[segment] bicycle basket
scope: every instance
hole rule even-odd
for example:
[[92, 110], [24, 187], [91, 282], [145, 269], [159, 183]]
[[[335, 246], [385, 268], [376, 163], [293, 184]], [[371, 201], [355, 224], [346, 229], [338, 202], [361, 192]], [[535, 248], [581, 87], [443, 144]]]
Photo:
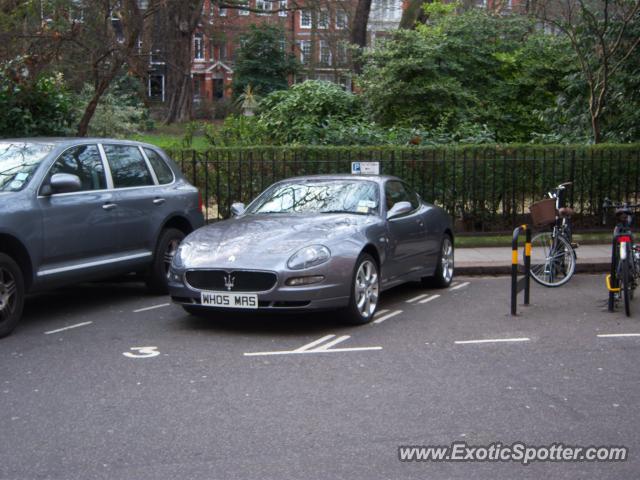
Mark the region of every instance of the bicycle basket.
[[540, 227], [555, 223], [556, 218], [556, 199], [546, 199], [534, 203], [531, 205], [530, 210], [533, 226]]

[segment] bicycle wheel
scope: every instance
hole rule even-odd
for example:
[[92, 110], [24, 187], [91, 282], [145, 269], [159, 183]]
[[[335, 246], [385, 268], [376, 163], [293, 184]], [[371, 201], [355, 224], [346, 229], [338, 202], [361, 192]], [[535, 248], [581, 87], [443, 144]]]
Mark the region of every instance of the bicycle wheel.
[[532, 240], [531, 263], [531, 275], [534, 280], [541, 285], [548, 287], [558, 287], [568, 282], [575, 272], [575, 267], [576, 259], [574, 251], [569, 242], [562, 235], [554, 236], [552, 232], [543, 232], [535, 235]]
[[624, 307], [626, 316], [630, 317], [631, 315], [630, 305], [631, 297], [630, 270], [629, 260], [628, 258], [621, 261], [619, 265], [619, 271], [618, 275], [620, 284], [621, 291], [621, 295], [623, 299], [624, 303]]

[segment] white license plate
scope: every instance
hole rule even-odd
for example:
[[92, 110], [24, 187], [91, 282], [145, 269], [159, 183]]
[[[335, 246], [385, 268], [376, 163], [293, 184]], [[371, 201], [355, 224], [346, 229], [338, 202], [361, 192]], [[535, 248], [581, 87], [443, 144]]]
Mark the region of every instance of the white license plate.
[[222, 292], [208, 291], [203, 291], [201, 294], [201, 303], [203, 306], [228, 308], [258, 309], [258, 294]]

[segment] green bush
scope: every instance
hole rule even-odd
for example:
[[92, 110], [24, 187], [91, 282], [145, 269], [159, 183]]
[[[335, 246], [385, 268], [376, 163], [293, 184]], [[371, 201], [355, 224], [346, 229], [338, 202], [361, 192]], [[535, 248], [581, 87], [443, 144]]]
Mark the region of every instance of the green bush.
[[75, 119], [72, 107], [72, 97], [67, 90], [61, 74], [43, 74], [33, 80], [29, 75], [28, 71], [21, 61], [18, 59], [0, 66], [0, 137], [49, 136], [62, 136], [72, 133]]
[[[128, 137], [132, 135], [140, 134], [153, 128], [153, 123], [150, 118], [148, 110], [140, 99], [139, 83], [130, 77], [124, 76], [116, 80], [113, 85], [101, 98], [89, 125], [89, 135], [104, 137]], [[87, 84], [77, 98], [76, 116], [80, 118], [92, 96], [94, 91], [93, 87]]]

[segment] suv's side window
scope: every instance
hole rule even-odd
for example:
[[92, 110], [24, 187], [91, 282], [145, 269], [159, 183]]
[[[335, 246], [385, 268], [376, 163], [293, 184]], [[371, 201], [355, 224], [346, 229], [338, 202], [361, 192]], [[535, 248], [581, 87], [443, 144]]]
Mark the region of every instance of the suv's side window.
[[159, 154], [152, 150], [148, 148], [144, 148], [144, 151], [151, 165], [155, 172], [157, 177], [160, 184], [170, 184], [173, 180], [173, 173], [169, 167]]
[[98, 190], [107, 188], [103, 163], [97, 145], [80, 145], [66, 150], [55, 162], [50, 171], [50, 175], [61, 173], [77, 175], [81, 182], [82, 190]]
[[149, 171], [146, 163], [139, 149], [135, 146], [119, 145], [103, 145], [108, 160], [115, 188], [120, 188], [144, 186], [154, 185], [153, 179]]
[[400, 181], [392, 181], [387, 182], [385, 186], [385, 192], [387, 209], [391, 209], [396, 203], [403, 201], [410, 202], [414, 210], [419, 206], [418, 196], [413, 191], [408, 191]]

